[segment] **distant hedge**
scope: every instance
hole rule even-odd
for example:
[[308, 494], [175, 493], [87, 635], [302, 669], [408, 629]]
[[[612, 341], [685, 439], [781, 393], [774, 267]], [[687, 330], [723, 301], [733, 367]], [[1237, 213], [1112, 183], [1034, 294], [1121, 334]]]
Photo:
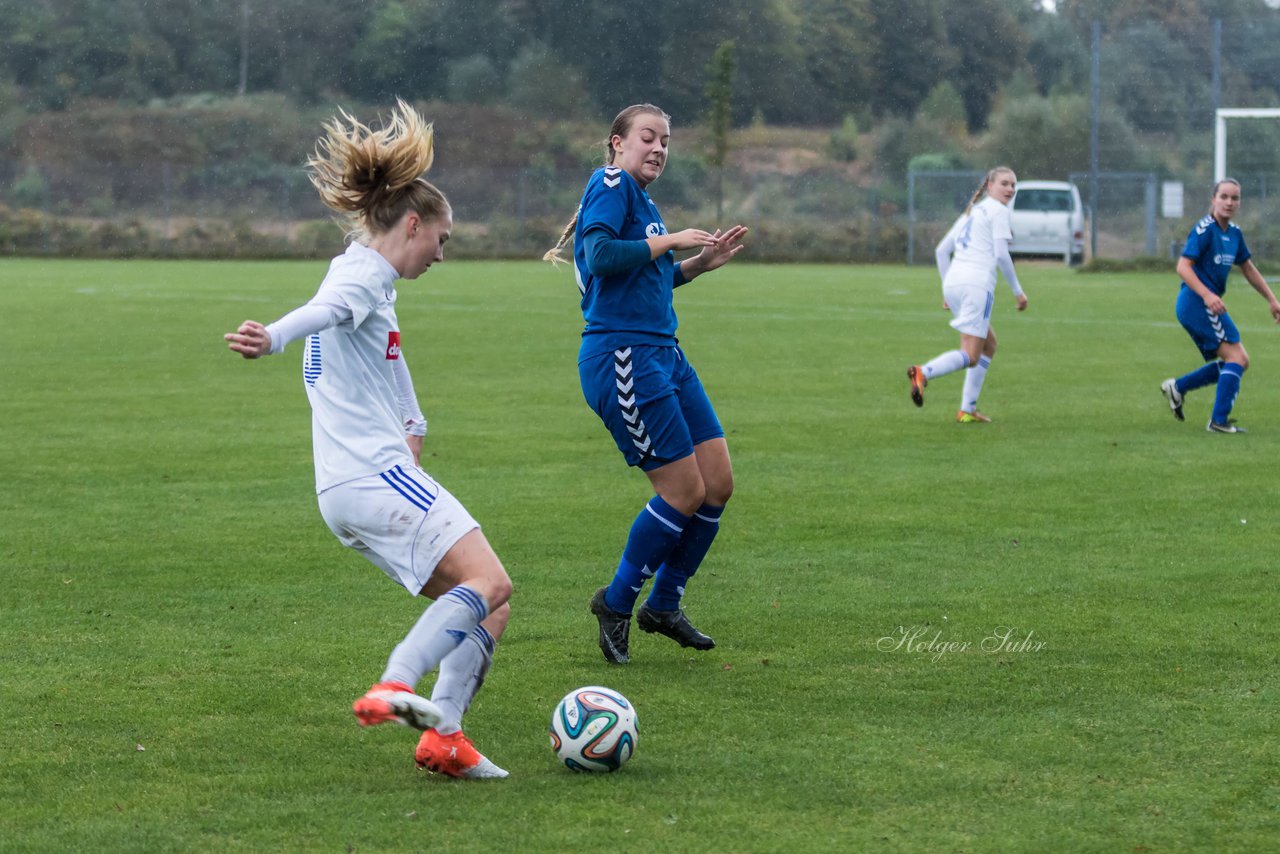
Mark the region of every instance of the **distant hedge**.
[[[262, 224], [244, 220], [193, 220], [177, 225], [134, 219], [95, 219], [57, 216], [30, 209], [13, 209], [0, 204], [0, 255], [91, 258], [326, 259], [340, 252], [344, 244], [342, 230], [334, 221], [312, 220], [284, 230], [265, 231]], [[900, 262], [905, 258], [907, 234], [901, 225], [865, 218], [835, 223], [823, 220], [754, 224], [742, 259], [765, 262]], [[521, 220], [500, 217], [487, 224], [457, 223], [449, 247], [450, 259], [538, 259], [557, 239], [565, 222], [543, 218]]]
[[116, 220], [93, 220], [56, 216], [29, 209], [14, 210], [0, 204], [0, 255], [100, 258], [311, 258], [332, 256], [334, 247], [341, 247], [342, 233], [336, 224], [322, 221], [301, 226], [292, 235], [264, 233], [246, 221], [194, 221], [169, 231], [136, 219]]

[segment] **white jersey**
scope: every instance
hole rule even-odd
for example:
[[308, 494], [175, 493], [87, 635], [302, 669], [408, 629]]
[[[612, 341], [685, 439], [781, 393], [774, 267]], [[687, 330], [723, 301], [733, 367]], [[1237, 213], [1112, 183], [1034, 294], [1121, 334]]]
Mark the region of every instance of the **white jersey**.
[[414, 461], [406, 441], [393, 367], [401, 357], [394, 283], [399, 274], [381, 254], [360, 244], [352, 243], [343, 255], [334, 258], [316, 296], [328, 293], [352, 309], [352, 318], [306, 337], [302, 374], [313, 415], [313, 445], [317, 492], [365, 476], [381, 473], [399, 465], [413, 467]]
[[995, 290], [997, 266], [995, 251], [995, 239], [1012, 240], [1010, 208], [988, 196], [972, 208], [969, 214], [961, 216], [953, 225], [945, 238], [953, 240], [955, 249], [943, 283], [943, 287], [981, 287], [990, 292]]

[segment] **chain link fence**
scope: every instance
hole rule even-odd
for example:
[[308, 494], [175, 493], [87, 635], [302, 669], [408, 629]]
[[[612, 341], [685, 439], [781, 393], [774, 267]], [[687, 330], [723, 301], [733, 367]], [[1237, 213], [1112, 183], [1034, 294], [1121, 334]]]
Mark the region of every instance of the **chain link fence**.
[[[910, 172], [905, 186], [869, 187], [844, 175], [827, 172], [726, 174], [721, 181], [706, 171], [683, 175], [674, 170], [651, 189], [670, 227], [710, 227], [741, 221], [753, 227], [753, 258], [769, 261], [932, 263], [933, 248], [966, 204], [984, 175], [976, 170]], [[313, 236], [288, 254], [323, 254], [332, 248], [336, 228], [325, 230], [334, 217], [321, 205], [302, 168], [264, 164], [252, 173], [216, 165], [194, 169], [163, 162], [140, 167], [79, 161], [43, 171], [0, 160], [0, 201], [12, 212], [23, 210], [89, 227], [104, 221], [152, 232], [160, 245], [192, 234], [197, 225], [215, 223], [288, 242], [302, 232]], [[434, 169], [432, 177], [451, 200], [462, 241], [456, 248], [465, 255], [529, 257], [550, 244], [575, 211], [587, 174], [583, 169]], [[1090, 173], [1074, 172], [1059, 176], [1020, 173], [1019, 179], [1067, 180], [1077, 185], [1088, 216], [1096, 216], [1099, 258], [1175, 257], [1190, 226], [1207, 211], [1211, 183], [1199, 174], [1184, 176], [1133, 171], [1099, 173], [1096, 199], [1091, 198]], [[1234, 172], [1243, 185], [1244, 203], [1238, 219], [1256, 256], [1266, 258], [1277, 243], [1278, 179], [1273, 174]], [[16, 245], [0, 223], [0, 251], [54, 251], [55, 244]], [[1182, 207], [1169, 207], [1181, 189]]]
[[[257, 164], [252, 168], [212, 166], [193, 168], [165, 162], [136, 166], [85, 161], [40, 168], [0, 160], [0, 204], [36, 219], [69, 221], [88, 229], [98, 223], [123, 224], [152, 233], [162, 255], [166, 241], [184, 246], [176, 254], [201, 253], [183, 241], [202, 235], [211, 240], [209, 227], [226, 224], [246, 237], [250, 233], [290, 240], [301, 232], [312, 235], [304, 247], [288, 250], [281, 244], [282, 254], [321, 254], [332, 248], [315, 244], [316, 230], [333, 221], [300, 166]], [[905, 250], [906, 223], [899, 191], [896, 197], [829, 171], [790, 173], [761, 171], [746, 175], [727, 170], [722, 177], [707, 168], [674, 161], [651, 192], [670, 228], [723, 227], [739, 221], [753, 227], [753, 259], [768, 261], [902, 262]], [[520, 169], [436, 167], [430, 177], [448, 196], [455, 213], [455, 257], [532, 257], [549, 247], [575, 212], [590, 170], [535, 167]], [[6, 241], [6, 226], [0, 220], [0, 252], [24, 249]], [[45, 240], [27, 250], [57, 252], [59, 246]]]

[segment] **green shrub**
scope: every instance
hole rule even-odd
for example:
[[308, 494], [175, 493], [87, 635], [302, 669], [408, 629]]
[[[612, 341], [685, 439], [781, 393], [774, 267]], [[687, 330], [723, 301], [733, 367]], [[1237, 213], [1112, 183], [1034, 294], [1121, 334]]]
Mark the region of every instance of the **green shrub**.
[[42, 209], [45, 205], [48, 198], [48, 183], [40, 171], [35, 166], [28, 166], [12, 185], [9, 196], [12, 202], [20, 208]]
[[846, 115], [841, 126], [832, 132], [829, 143], [829, 152], [834, 159], [847, 163], [856, 161], [858, 156], [858, 129], [856, 121], [852, 115]]
[[952, 171], [962, 169], [964, 164], [960, 156], [952, 152], [942, 151], [944, 152], [930, 152], [913, 156], [908, 164], [908, 171], [915, 172]]

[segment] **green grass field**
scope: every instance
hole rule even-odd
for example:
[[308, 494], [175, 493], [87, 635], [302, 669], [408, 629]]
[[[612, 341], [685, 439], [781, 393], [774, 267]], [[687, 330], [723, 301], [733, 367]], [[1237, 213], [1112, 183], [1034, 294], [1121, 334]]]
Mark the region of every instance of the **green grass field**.
[[[689, 589], [688, 613], [720, 646], [699, 654], [637, 631], [627, 668], [602, 662], [586, 600], [609, 576], [631, 520], [649, 494], [581, 400], [574, 361], [581, 322], [571, 273], [536, 264], [448, 263], [401, 288], [399, 312], [407, 353], [431, 428], [424, 465], [472, 510], [516, 581], [512, 621], [466, 730], [512, 776], [504, 782], [455, 783], [416, 771], [410, 730], [357, 727], [349, 710], [424, 606], [333, 540], [316, 511], [299, 351], [251, 364], [225, 351], [220, 335], [248, 317], [268, 322], [310, 297], [324, 263], [40, 262], [0, 260], [0, 454], [0, 716], [0, 849], [7, 851], [541, 851], [591, 849], [693, 851], [1264, 851], [1280, 841], [1276, 457], [1280, 456], [1280, 334], [1247, 284], [1235, 279], [1227, 300], [1253, 358], [1236, 411], [1249, 436], [1207, 435], [1211, 390], [1189, 397], [1186, 424], [1172, 420], [1157, 384], [1199, 362], [1173, 316], [1174, 274], [1085, 276], [1051, 265], [1021, 267], [1031, 309], [1019, 316], [1001, 283], [995, 321], [1001, 344], [982, 399], [993, 425], [955, 425], [960, 375], [934, 381], [924, 410], [911, 406], [903, 369], [956, 345], [930, 268], [733, 265], [677, 293], [683, 342], [716, 402], [734, 456], [737, 488], [712, 555]], [[556, 766], [544, 733], [553, 704], [571, 687], [605, 683], [633, 699], [642, 733], [634, 761], [614, 776], [576, 775]]]

